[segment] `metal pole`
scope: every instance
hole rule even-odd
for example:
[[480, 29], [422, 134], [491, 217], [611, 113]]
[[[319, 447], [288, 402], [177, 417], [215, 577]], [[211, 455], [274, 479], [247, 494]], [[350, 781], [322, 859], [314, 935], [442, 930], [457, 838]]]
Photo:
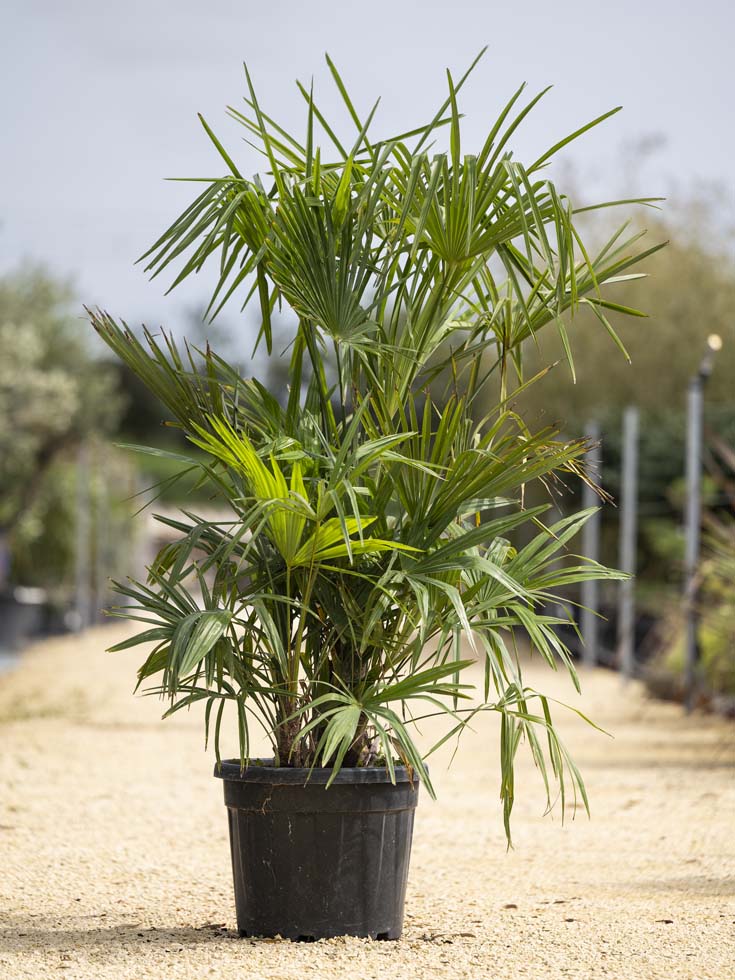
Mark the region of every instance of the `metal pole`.
[[623, 442], [620, 517], [619, 565], [631, 578], [620, 582], [618, 608], [618, 662], [624, 678], [631, 678], [635, 671], [635, 585], [633, 577], [636, 571], [637, 518], [638, 501], [637, 497], [639, 412], [637, 408], [631, 406], [625, 410], [623, 418]]
[[77, 458], [77, 479], [75, 589], [75, 618], [74, 626], [77, 632], [89, 627], [90, 617], [90, 490], [89, 485], [90, 473], [88, 445], [82, 443], [79, 448]]
[[701, 521], [702, 515], [701, 494], [704, 387], [713, 370], [715, 355], [722, 349], [722, 338], [716, 334], [711, 334], [707, 339], [705, 352], [696, 375], [691, 379], [688, 392], [687, 421], [686, 470], [687, 494], [685, 516], [685, 563], [684, 606], [686, 623], [685, 632], [685, 706], [688, 713], [695, 705], [700, 654], [698, 634], [699, 626], [699, 570]]
[[94, 537], [95, 546], [94, 551], [94, 599], [91, 614], [95, 623], [101, 620], [107, 599], [107, 582], [109, 571], [109, 523], [110, 519], [107, 480], [104, 464], [104, 450], [99, 446], [95, 455], [96, 468], [95, 466]]
[[685, 612], [685, 674], [686, 710], [691, 711], [694, 704], [699, 656], [698, 635], [698, 595], [697, 582], [700, 546], [701, 508], [701, 482], [703, 411], [703, 378], [701, 372], [691, 379], [688, 392], [686, 458], [685, 562], [684, 608]]
[[[581, 612], [580, 623], [583, 645], [582, 661], [585, 666], [595, 666], [598, 658], [598, 622], [599, 594], [598, 583], [595, 579], [581, 583]], [[582, 548], [584, 556], [598, 562], [600, 557], [600, 514], [598, 509], [584, 524]], [[600, 436], [600, 428], [597, 422], [589, 422], [585, 429], [585, 436], [592, 446], [587, 454], [587, 467], [593, 477], [599, 476], [601, 457], [599, 444]], [[599, 506], [599, 499], [592, 488], [585, 483], [583, 487], [583, 505], [585, 509]]]

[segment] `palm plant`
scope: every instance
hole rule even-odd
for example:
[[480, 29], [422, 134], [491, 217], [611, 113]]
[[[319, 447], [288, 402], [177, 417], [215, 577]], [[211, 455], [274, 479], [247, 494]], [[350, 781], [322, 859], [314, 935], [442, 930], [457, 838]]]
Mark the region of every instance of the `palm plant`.
[[[208, 180], [194, 201], [144, 256], [154, 276], [179, 263], [173, 286], [214, 260], [220, 268], [209, 311], [213, 316], [237, 293], [259, 317], [258, 341], [273, 353], [272, 317], [276, 306], [293, 312], [288, 391], [283, 400], [209, 350], [196, 351], [145, 331], [143, 340], [101, 311], [90, 315], [99, 334], [164, 403], [172, 421], [206, 457], [177, 455], [231, 509], [231, 520], [211, 521], [187, 511], [180, 520], [159, 518], [179, 534], [151, 564], [147, 581], [116, 584], [128, 604], [115, 613], [145, 624], [143, 631], [112, 649], [154, 643], [138, 677], [171, 702], [166, 715], [202, 701], [218, 761], [223, 713], [230, 703], [237, 717], [241, 766], [249, 764], [252, 722], [265, 726], [277, 766], [331, 768], [383, 765], [392, 777], [396, 758], [416, 773], [432, 793], [425, 757], [411, 725], [433, 713], [447, 718], [446, 739], [458, 734], [479, 710], [501, 715], [501, 792], [507, 829], [514, 796], [513, 759], [525, 739], [550, 791], [554, 780], [586, 798], [580, 775], [558, 737], [547, 698], [525, 685], [515, 643], [518, 633], [554, 668], [562, 662], [577, 685], [573, 664], [554, 627], [567, 620], [546, 611], [560, 588], [587, 578], [619, 575], [568, 551], [588, 512], [546, 524], [543, 507], [524, 507], [525, 485], [571, 473], [583, 477], [584, 442], [565, 442], [552, 427], [534, 433], [513, 410], [510, 397], [523, 384], [523, 345], [550, 323], [559, 331], [571, 366], [564, 319], [586, 305], [620, 347], [608, 313], [642, 315], [608, 298], [608, 287], [633, 276], [627, 271], [652, 252], [621, 231], [590, 255], [576, 226], [577, 209], [543, 172], [557, 152], [612, 113], [604, 115], [559, 141], [528, 166], [513, 159], [507, 144], [542, 95], [523, 105], [521, 87], [503, 109], [478, 153], [462, 153], [457, 97], [470, 72], [455, 81], [448, 72], [448, 97], [430, 122], [386, 140], [370, 136], [375, 110], [360, 117], [336, 68], [328, 58], [335, 85], [354, 124], [354, 137], [340, 138], [305, 86], [306, 134], [301, 142], [263, 110], [247, 73], [245, 108], [228, 110], [264, 155], [266, 174], [247, 179], [203, 119], [202, 124], [228, 170], [226, 176]], [[462, 672], [479, 657], [484, 665], [484, 685], [475, 693]], [[525, 524], [534, 528], [530, 543], [516, 549], [508, 536]], [[448, 150], [431, 147], [447, 131]], [[464, 636], [474, 655], [462, 655]]]

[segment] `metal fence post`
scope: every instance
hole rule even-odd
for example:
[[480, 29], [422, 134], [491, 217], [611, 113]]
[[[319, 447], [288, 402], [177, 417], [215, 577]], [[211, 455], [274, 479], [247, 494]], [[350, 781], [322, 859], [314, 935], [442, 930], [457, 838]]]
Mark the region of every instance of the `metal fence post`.
[[90, 625], [90, 553], [91, 525], [90, 502], [90, 472], [89, 449], [86, 443], [82, 443], [79, 447], [77, 455], [76, 520], [74, 627], [78, 632], [86, 628]]
[[697, 669], [699, 657], [698, 632], [699, 620], [697, 604], [697, 581], [700, 545], [701, 503], [702, 414], [703, 402], [703, 389], [702, 380], [698, 374], [691, 380], [688, 391], [687, 414], [685, 540], [685, 582], [684, 586], [685, 632], [685, 679], [686, 707], [689, 712], [694, 705]]
[[707, 339], [707, 345], [697, 373], [689, 383], [687, 406], [686, 479], [685, 538], [685, 566], [684, 605], [686, 621], [685, 636], [685, 706], [688, 713], [694, 707], [698, 680], [699, 648], [699, 579], [700, 537], [702, 513], [701, 489], [702, 465], [704, 387], [712, 372], [715, 355], [722, 349], [722, 340], [718, 334], [711, 334]]
[[107, 601], [109, 567], [110, 533], [110, 511], [108, 495], [107, 477], [104, 464], [104, 450], [99, 446], [95, 458], [96, 465], [95, 469], [94, 526], [94, 598], [91, 615], [94, 622], [100, 622], [103, 618], [103, 611]]
[[[620, 514], [619, 563], [621, 570], [632, 576], [636, 573], [637, 517], [638, 501], [637, 497], [639, 412], [636, 407], [627, 407], [623, 417], [623, 439]], [[618, 662], [623, 675], [627, 679], [635, 674], [635, 583], [632, 577], [621, 582], [619, 589], [617, 636], [618, 642]]]
[[[594, 666], [598, 659], [598, 628], [599, 588], [596, 579], [582, 582], [581, 589], [581, 606], [580, 627], [583, 643], [582, 661], [587, 666]], [[599, 510], [588, 519], [583, 528], [582, 549], [584, 556], [598, 562], [600, 557], [600, 517]], [[585, 436], [591, 445], [587, 455], [587, 468], [593, 477], [599, 475], [601, 463], [600, 442], [600, 425], [593, 421], [588, 423], [585, 429]], [[585, 483], [583, 487], [583, 509], [599, 506], [599, 499], [592, 488]]]

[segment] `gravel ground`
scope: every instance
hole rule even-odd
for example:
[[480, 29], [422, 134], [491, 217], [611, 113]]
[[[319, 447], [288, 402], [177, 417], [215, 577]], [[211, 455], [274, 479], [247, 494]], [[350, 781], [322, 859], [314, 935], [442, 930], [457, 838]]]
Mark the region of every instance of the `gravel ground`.
[[517, 783], [519, 797], [514, 815], [514, 850], [506, 852], [497, 797], [497, 729], [488, 717], [466, 736], [450, 770], [449, 751], [432, 765], [440, 801], [433, 803], [424, 795], [417, 813], [404, 938], [395, 944], [341, 938], [310, 945], [236, 937], [225, 814], [219, 785], [211, 777], [212, 757], [204, 754], [200, 715], [194, 712], [160, 723], [158, 702], [130, 696], [137, 657], [102, 652], [123, 633], [112, 627], [37, 645], [0, 684], [0, 979], [62, 977], [83, 980], [129, 980], [214, 977], [247, 980], [466, 978], [584, 978], [726, 980], [735, 976], [735, 845], [735, 757], [732, 727], [720, 720], [697, 715], [686, 719], [678, 707], [648, 701], [636, 685], [623, 687], [616, 676], [599, 670], [583, 676], [583, 698], [575, 698], [564, 678], [530, 665], [527, 681], [578, 705], [615, 736], [613, 740], [590, 729], [571, 713], [562, 719], [566, 740], [585, 775], [592, 804], [592, 820], [570, 812], [544, 817], [539, 777], [524, 760]]

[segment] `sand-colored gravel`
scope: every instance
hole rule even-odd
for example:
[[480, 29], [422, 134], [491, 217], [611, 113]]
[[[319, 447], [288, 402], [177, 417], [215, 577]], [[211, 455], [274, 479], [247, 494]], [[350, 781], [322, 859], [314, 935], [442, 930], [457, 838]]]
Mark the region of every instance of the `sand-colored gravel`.
[[[526, 762], [519, 773], [514, 850], [506, 854], [497, 798], [497, 731], [491, 717], [478, 721], [447, 772], [448, 751], [432, 763], [440, 801], [422, 799], [417, 817], [404, 938], [397, 943], [336, 940], [314, 944], [242, 940], [236, 937], [222, 786], [211, 777], [212, 757], [205, 755], [198, 712], [160, 723], [157, 701], [130, 697], [136, 655], [103, 653], [122, 631], [110, 628], [41, 644], [27, 654], [17, 670], [0, 678], [0, 979], [53, 977], [120, 980], [218, 977], [251, 980], [463, 978], [585, 978], [727, 980], [735, 976], [735, 798], [733, 729], [725, 722], [646, 700], [637, 686], [622, 687], [617, 676], [600, 671], [584, 676], [584, 695], [574, 701], [616, 736], [614, 740], [593, 732], [572, 714], [563, 720], [567, 740], [585, 774], [593, 807], [593, 820], [544, 817], [538, 777]], [[569, 684], [540, 667], [532, 667], [528, 680], [572, 700]]]

